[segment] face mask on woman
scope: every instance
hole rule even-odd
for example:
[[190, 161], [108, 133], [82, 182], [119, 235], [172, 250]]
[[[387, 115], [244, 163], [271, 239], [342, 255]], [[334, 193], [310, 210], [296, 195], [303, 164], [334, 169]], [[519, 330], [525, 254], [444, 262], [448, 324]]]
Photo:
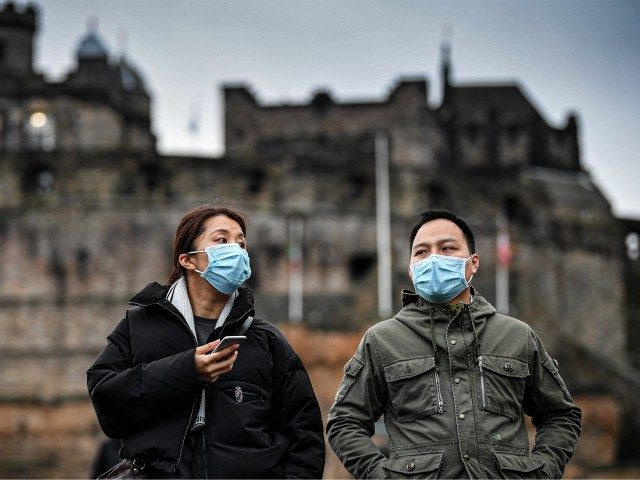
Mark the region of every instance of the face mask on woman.
[[410, 266], [412, 274], [413, 283], [417, 293], [422, 297], [430, 302], [438, 304], [446, 303], [460, 294], [463, 290], [469, 286], [465, 276], [465, 272], [466, 262], [474, 255], [464, 258], [436, 254], [432, 254], [423, 260], [414, 263]]
[[202, 251], [194, 251], [188, 252], [189, 254], [200, 253], [206, 253], [208, 257], [208, 265], [203, 271], [195, 270], [203, 278], [209, 282], [214, 288], [223, 293], [229, 295], [235, 291], [240, 285], [250, 277], [251, 273], [250, 263], [248, 253], [238, 243], [227, 243], [207, 247]]

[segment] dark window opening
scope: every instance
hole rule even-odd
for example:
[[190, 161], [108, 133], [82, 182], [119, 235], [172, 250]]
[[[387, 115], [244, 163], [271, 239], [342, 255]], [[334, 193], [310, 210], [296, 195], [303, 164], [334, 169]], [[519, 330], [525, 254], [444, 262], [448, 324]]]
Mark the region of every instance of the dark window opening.
[[447, 206], [447, 197], [448, 197], [446, 188], [441, 184], [433, 182], [434, 183], [429, 183], [426, 187], [426, 197], [427, 205], [429, 209], [438, 208], [443, 208]]
[[248, 179], [247, 188], [248, 193], [254, 194], [258, 194], [263, 190], [265, 177], [265, 171], [258, 169], [252, 171], [249, 175]]
[[352, 281], [358, 281], [364, 279], [374, 267], [376, 263], [376, 257], [372, 254], [359, 254], [352, 256], [349, 260], [349, 267], [350, 277]]
[[23, 185], [23, 191], [28, 194], [38, 193], [39, 194], [45, 194], [50, 192], [54, 189], [55, 178], [53, 172], [47, 167], [43, 165], [33, 165], [25, 170], [22, 183]]
[[508, 196], [505, 200], [504, 206], [506, 215], [509, 221], [527, 227], [531, 227], [533, 224], [531, 213], [527, 207], [523, 205], [521, 201], [516, 196]]
[[521, 129], [520, 127], [514, 125], [510, 125], [512, 126], [507, 127], [506, 131], [508, 140], [511, 143], [515, 143], [518, 139], [522, 130]]
[[478, 140], [480, 133], [480, 127], [477, 125], [473, 124], [466, 127], [466, 134], [470, 142], [475, 142]]
[[84, 248], [79, 248], [76, 252], [76, 260], [78, 277], [82, 280], [86, 280], [89, 275], [89, 255], [88, 251]]
[[354, 200], [361, 196], [365, 190], [366, 184], [366, 179], [364, 175], [353, 174], [348, 177], [347, 195], [349, 200]]

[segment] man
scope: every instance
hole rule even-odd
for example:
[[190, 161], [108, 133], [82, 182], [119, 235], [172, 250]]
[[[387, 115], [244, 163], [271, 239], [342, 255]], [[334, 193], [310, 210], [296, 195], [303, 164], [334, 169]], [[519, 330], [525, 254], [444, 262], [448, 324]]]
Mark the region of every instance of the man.
[[[356, 478], [393, 478], [410, 476], [420, 478], [560, 478], [574, 450], [581, 428], [581, 410], [575, 406], [552, 358], [548, 355], [536, 333], [526, 323], [500, 314], [468, 284], [480, 265], [473, 234], [466, 223], [452, 212], [431, 210], [421, 214], [411, 233], [411, 259], [408, 271], [417, 292], [403, 291], [403, 308], [391, 319], [378, 323], [366, 332], [355, 355], [345, 366], [345, 374], [329, 414], [327, 429], [329, 443], [348, 471]], [[389, 437], [389, 458], [384, 457], [371, 439], [375, 423], [383, 414]], [[536, 441], [531, 454], [523, 414], [530, 415], [537, 430]]]

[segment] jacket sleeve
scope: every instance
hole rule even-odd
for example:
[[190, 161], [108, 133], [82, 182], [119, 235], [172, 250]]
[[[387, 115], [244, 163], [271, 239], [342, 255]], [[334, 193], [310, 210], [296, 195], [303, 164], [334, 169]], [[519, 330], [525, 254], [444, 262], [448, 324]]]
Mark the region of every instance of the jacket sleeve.
[[87, 372], [87, 382], [89, 393], [100, 425], [105, 434], [112, 438], [126, 438], [144, 428], [171, 411], [175, 411], [177, 406], [195, 395], [201, 387], [195, 370], [194, 349], [148, 363], [132, 364], [128, 319], [126, 316], [107, 339], [108, 343]]
[[375, 337], [368, 331], [363, 338], [354, 357], [346, 364], [344, 377], [336, 395], [335, 403], [330, 410], [327, 427], [328, 440], [331, 447], [350, 474], [356, 478], [384, 478], [384, 471], [382, 467], [386, 458], [372, 440], [375, 430], [375, 423], [381, 416], [384, 410], [384, 381], [382, 380], [375, 350]]
[[323, 432], [322, 415], [309, 378], [301, 361], [295, 352], [291, 352], [277, 368], [274, 374], [274, 398], [272, 406], [272, 418], [274, 422], [274, 430], [288, 440], [288, 448], [282, 460], [283, 478], [322, 478], [324, 469], [325, 455], [325, 448]]
[[532, 422], [536, 429], [536, 437], [532, 455], [537, 456], [545, 461], [544, 469], [550, 478], [562, 478], [565, 466], [571, 457], [576, 446], [578, 438], [581, 432], [581, 410], [575, 405], [567, 388], [559, 373], [556, 363], [545, 350], [539, 337], [532, 331], [530, 337], [530, 345], [532, 372], [530, 384], [526, 386], [523, 408], [526, 415], [532, 416]]

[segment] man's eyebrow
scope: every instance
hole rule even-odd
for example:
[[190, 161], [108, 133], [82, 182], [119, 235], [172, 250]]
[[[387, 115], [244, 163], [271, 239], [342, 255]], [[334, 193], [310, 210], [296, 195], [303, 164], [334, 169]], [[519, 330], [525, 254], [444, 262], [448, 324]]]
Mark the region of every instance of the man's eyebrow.
[[[435, 242], [438, 246], [439, 245], [446, 243], [452, 242], [459, 243], [457, 242], [459, 241], [452, 237], [446, 237], [448, 238], [441, 239]], [[427, 243], [422, 242], [424, 243], [415, 244], [412, 248], [412, 250], [414, 250], [419, 247], [427, 247], [430, 245]]]

